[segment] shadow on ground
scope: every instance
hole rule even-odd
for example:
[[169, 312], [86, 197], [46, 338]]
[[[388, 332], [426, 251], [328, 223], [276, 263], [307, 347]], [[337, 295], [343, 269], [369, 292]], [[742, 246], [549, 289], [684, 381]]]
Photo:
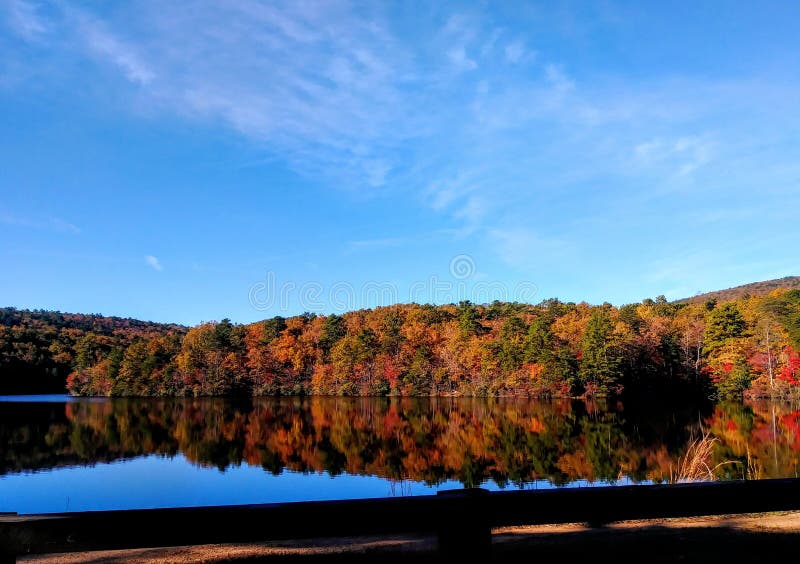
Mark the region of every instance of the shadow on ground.
[[[611, 561], [619, 563], [701, 562], [705, 564], [717, 562], [766, 561], [771, 563], [796, 562], [800, 559], [800, 529], [744, 530], [735, 522], [720, 520], [714, 526], [680, 525], [668, 523], [643, 526], [623, 526], [613, 525], [592, 528], [576, 525], [566, 527], [505, 529], [493, 534], [492, 562], [578, 563]], [[444, 560], [438, 553], [436, 540], [432, 537], [417, 538], [397, 536], [385, 538], [327, 539], [303, 542], [276, 542], [248, 545], [221, 545], [48, 555], [25, 557], [23, 561], [42, 562], [50, 564], [138, 562], [146, 563], [163, 562], [198, 562], [346, 563], [379, 562], [383, 564], [440, 562]]]

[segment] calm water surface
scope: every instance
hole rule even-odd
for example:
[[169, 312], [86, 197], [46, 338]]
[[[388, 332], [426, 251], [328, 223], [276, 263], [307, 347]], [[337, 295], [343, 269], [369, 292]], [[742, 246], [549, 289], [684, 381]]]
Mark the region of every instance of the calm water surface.
[[784, 403], [721, 404], [714, 406], [625, 406], [619, 402], [458, 399], [362, 398], [262, 398], [240, 402], [216, 399], [78, 399], [59, 396], [0, 396], [0, 511], [25, 513], [318, 500], [429, 494], [441, 489], [480, 486], [490, 489], [537, 488], [659, 482], [669, 480], [691, 440], [708, 431], [716, 439], [712, 463], [717, 479], [796, 477], [800, 460], [800, 411]]

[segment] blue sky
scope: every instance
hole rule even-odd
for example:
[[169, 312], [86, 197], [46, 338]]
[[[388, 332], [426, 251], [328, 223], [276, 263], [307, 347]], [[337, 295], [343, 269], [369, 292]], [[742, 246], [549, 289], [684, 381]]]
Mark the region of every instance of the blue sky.
[[491, 297], [629, 302], [662, 294], [675, 298], [757, 280], [798, 274], [800, 187], [800, 4], [793, 2], [364, 3], [332, 2], [56, 2], [3, 0], [0, 10], [0, 287], [2, 305], [98, 313], [188, 323], [228, 317], [241, 322], [311, 310], [325, 312], [411, 299], [439, 302]]

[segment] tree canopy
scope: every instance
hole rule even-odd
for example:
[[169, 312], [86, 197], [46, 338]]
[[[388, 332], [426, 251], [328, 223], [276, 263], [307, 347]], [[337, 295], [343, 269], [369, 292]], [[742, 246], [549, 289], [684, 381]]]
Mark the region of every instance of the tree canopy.
[[670, 303], [663, 297], [622, 306], [566, 303], [550, 299], [536, 305], [515, 303], [432, 305], [405, 304], [324, 316], [307, 314], [241, 325], [226, 319], [190, 328], [89, 316], [5, 309], [0, 316], [0, 383], [35, 376], [66, 384], [71, 394], [128, 396], [277, 395], [441, 395], [604, 396], [626, 390], [694, 387], [720, 397], [737, 396], [800, 395], [800, 290], [775, 290], [768, 294], [721, 302]]

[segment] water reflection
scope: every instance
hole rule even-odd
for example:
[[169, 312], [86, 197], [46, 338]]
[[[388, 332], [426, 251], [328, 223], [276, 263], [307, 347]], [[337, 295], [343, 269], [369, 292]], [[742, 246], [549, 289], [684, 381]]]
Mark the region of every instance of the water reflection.
[[0, 474], [87, 465], [155, 454], [170, 457], [181, 455], [194, 464], [222, 469], [245, 464], [277, 475], [285, 470], [373, 476], [399, 482], [406, 480], [437, 484], [453, 479], [471, 487], [491, 479], [499, 485], [521, 486], [544, 479], [558, 486], [576, 481], [667, 481], [691, 438], [709, 430], [716, 438], [712, 460], [718, 479], [795, 477], [800, 456], [800, 411], [786, 404], [755, 403], [658, 409], [651, 405], [636, 410], [618, 403], [572, 401], [382, 398], [293, 398], [274, 399], [262, 398], [239, 404], [219, 399], [187, 399], [76, 401], [61, 403], [0, 403]]

